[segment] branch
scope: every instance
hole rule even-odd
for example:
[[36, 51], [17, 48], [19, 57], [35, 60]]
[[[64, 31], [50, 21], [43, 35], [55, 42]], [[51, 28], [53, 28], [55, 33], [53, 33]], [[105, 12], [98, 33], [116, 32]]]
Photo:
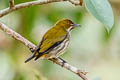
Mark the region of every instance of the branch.
[[68, 1], [77, 6], [77, 5], [81, 5], [82, 7], [83, 1], [84, 0], [75, 0], [77, 1], [73, 0], [68, 0]]
[[22, 43], [26, 46], [31, 50], [33, 51], [34, 50], [36, 46], [23, 37], [19, 34], [14, 31], [6, 26], [5, 24], [1, 23], [0, 24], [0, 29], [4, 31], [6, 33], [11, 36], [18, 41]]
[[[26, 46], [31, 50], [31, 52], [33, 52], [33, 50], [35, 49], [36, 46], [16, 32], [9, 28], [4, 24], [3, 23], [0, 23], [0, 29], [9, 35], [10, 36], [11, 36], [18, 41], [24, 44]], [[84, 72], [76, 68], [76, 67], [74, 67], [67, 63], [64, 63], [64, 60], [58, 58], [57, 59], [50, 59], [50, 61], [54, 62], [55, 63], [61, 66], [61, 67], [63, 67], [74, 73], [83, 79], [83, 80], [87, 80], [87, 78], [85, 76], [86, 75], [86, 72]], [[63, 63], [64, 63], [64, 64]]]
[[[27, 2], [16, 5], [12, 4], [15, 2], [12, 0], [10, 0], [10, 4], [12, 8], [8, 8], [1, 10], [0, 11], [0, 17], [2, 17], [12, 12], [23, 8], [27, 8], [35, 5], [39, 5], [51, 3], [56, 2], [68, 1], [73, 4], [76, 5], [80, 5], [82, 1], [82, 0], [75, 2], [77, 1], [71, 0], [45, 0], [35, 1]], [[14, 6], [13, 7], [13, 5], [14, 5]]]
[[9, 0], [10, 9], [12, 9], [14, 6], [14, 0]]

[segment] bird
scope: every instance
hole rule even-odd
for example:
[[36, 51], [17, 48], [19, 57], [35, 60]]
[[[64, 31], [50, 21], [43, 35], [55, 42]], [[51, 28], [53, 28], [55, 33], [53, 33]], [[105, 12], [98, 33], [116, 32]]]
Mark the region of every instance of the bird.
[[35, 61], [36, 60], [40, 58], [43, 59], [48, 59], [57, 58], [65, 52], [69, 44], [70, 40], [70, 34], [73, 29], [81, 25], [79, 24], [74, 24], [73, 21], [72, 21], [69, 19], [62, 19], [58, 21], [57, 20], [56, 24], [43, 35], [42, 39], [37, 47], [36, 46], [34, 53], [33, 51], [33, 55], [26, 60], [25, 63], [33, 59], [33, 57]]

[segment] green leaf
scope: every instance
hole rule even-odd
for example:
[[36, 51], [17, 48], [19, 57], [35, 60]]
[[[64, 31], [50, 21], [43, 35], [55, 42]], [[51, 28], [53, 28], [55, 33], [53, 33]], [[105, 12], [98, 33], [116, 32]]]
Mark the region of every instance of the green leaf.
[[89, 12], [94, 16], [102, 23], [103, 23], [108, 31], [108, 33], [111, 29], [114, 23], [114, 18], [111, 6], [108, 1], [109, 0], [84, 0], [84, 1]]

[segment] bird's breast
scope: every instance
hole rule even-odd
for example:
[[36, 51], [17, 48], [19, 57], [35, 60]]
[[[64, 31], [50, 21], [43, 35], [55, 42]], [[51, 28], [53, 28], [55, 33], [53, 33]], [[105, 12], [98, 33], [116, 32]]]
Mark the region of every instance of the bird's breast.
[[70, 40], [68, 38], [66, 39], [57, 47], [56, 46], [56, 50], [55, 55], [58, 56], [60, 56], [63, 52], [64, 54], [64, 52], [67, 48], [69, 44]]

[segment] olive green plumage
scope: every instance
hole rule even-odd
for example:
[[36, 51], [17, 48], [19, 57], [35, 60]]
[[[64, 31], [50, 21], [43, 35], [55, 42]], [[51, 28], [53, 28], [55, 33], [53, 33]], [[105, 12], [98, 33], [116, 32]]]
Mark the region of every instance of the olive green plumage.
[[[39, 57], [41, 58], [43, 56], [48, 56], [46, 57], [47, 59], [51, 58], [52, 54], [53, 55], [57, 57], [56, 55], [58, 51], [58, 49], [60, 54], [63, 49], [63, 52], [66, 48], [66, 47], [69, 43], [69, 37], [70, 37], [69, 35], [71, 34], [69, 34], [71, 30], [75, 27], [73, 22], [71, 20], [67, 19], [63, 19], [59, 21], [54, 25], [54, 26], [45, 33], [40, 43], [37, 47], [32, 56], [25, 61], [26, 62], [27, 62], [33, 58], [34, 58], [34, 56], [36, 61]], [[68, 39], [67, 41], [64, 40]]]
[[43, 36], [43, 42], [41, 46], [39, 47], [41, 48], [39, 52], [43, 52], [44, 51], [50, 47], [57, 42], [63, 40], [65, 37], [67, 33], [67, 31], [61, 27], [56, 27], [56, 26], [52, 28]]

